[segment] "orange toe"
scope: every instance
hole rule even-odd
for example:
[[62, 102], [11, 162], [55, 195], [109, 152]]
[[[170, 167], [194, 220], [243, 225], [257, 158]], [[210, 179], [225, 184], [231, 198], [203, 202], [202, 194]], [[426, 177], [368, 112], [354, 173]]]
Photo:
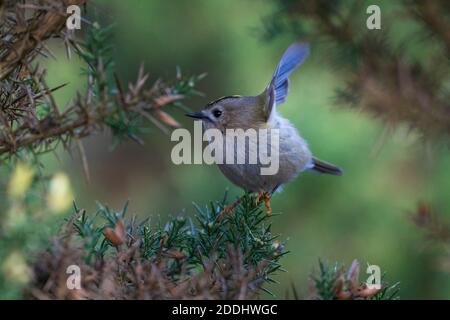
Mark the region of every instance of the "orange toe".
[[266, 211], [267, 215], [271, 215], [272, 211], [272, 209], [270, 203], [271, 196], [269, 194], [265, 193], [264, 197], [264, 201], [266, 209]]

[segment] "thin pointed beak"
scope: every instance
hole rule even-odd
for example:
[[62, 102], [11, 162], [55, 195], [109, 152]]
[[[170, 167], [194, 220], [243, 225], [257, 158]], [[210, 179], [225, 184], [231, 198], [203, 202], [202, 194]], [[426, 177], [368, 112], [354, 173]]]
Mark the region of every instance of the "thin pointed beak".
[[208, 117], [202, 112], [191, 112], [184, 115], [186, 115], [186, 116], [197, 119], [208, 119]]

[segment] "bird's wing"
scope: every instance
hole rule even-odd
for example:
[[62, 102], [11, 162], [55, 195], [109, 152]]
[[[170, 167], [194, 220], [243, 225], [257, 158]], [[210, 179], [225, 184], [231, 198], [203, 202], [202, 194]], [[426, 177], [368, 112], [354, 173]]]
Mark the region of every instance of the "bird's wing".
[[274, 106], [278, 105], [284, 102], [288, 93], [289, 82], [288, 78], [291, 72], [303, 63], [309, 54], [309, 45], [305, 43], [294, 43], [285, 51], [278, 65], [268, 86], [265, 91], [270, 103], [267, 111], [269, 116]]
[[288, 87], [289, 83], [288, 78], [291, 72], [295, 69], [302, 64], [309, 54], [309, 45], [304, 43], [295, 43], [288, 47], [288, 48], [283, 55], [275, 71], [271, 81], [273, 85], [275, 92], [275, 101], [277, 105], [283, 103], [287, 97], [288, 91]]

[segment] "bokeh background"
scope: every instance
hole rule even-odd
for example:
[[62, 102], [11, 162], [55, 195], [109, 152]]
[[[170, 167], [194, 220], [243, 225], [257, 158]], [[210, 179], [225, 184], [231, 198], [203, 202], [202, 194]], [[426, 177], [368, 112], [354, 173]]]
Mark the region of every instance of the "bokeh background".
[[[401, 125], [387, 132], [384, 123], [361, 112], [336, 106], [334, 99], [335, 89], [344, 84], [327, 62], [327, 57], [334, 52], [324, 52], [313, 45], [310, 57], [301, 68], [292, 74], [289, 99], [278, 110], [293, 122], [318, 157], [339, 165], [346, 172], [342, 177], [326, 176], [305, 173], [285, 187], [283, 192], [272, 198], [273, 211], [283, 213], [273, 219], [273, 231], [286, 241], [286, 247], [291, 252], [282, 259], [284, 270], [275, 279], [281, 283], [269, 288], [281, 299], [294, 283], [300, 293], [307, 294], [308, 278], [320, 259], [341, 262], [348, 266], [355, 257], [361, 262], [379, 265], [389, 282], [401, 282], [401, 298], [450, 298], [450, 277], [443, 257], [449, 253], [427, 241], [423, 232], [410, 220], [419, 201], [427, 201], [444, 214], [450, 207], [450, 155], [444, 143], [424, 143], [417, 133]], [[198, 110], [208, 102], [221, 96], [234, 94], [251, 95], [261, 92], [268, 82], [283, 51], [296, 38], [291, 35], [281, 35], [270, 41], [261, 40], [260, 31], [264, 18], [276, 10], [272, 1], [208, 1], [204, 0], [188, 1], [101, 0], [92, 2], [88, 13], [103, 23], [115, 22], [115, 32], [112, 41], [118, 71], [124, 79], [134, 80], [141, 62], [150, 74], [150, 80], [174, 77], [178, 65], [185, 74], [209, 74], [197, 87], [205, 95], [185, 101], [191, 109]], [[173, 144], [169, 136], [152, 127], [144, 137], [145, 147], [128, 141], [113, 149], [108, 132], [84, 140], [92, 181], [87, 184], [78, 154], [69, 155], [64, 152], [44, 156], [42, 173], [52, 178], [57, 171], [66, 174], [69, 182], [60, 180], [55, 189], [70, 185], [69, 195], [83, 208], [94, 212], [97, 200], [117, 209], [130, 199], [129, 213], [142, 216], [159, 215], [194, 214], [192, 202], [201, 204], [220, 199], [227, 188], [232, 199], [243, 193], [224, 178], [216, 166], [198, 165], [174, 165], [169, 157]], [[60, 105], [68, 103], [75, 93], [85, 87], [85, 77], [80, 70], [83, 66], [79, 60], [67, 61], [63, 47], [55, 44], [53, 48], [59, 57], [40, 61], [48, 68], [49, 87], [68, 81], [69, 85], [54, 94]], [[22, 231], [27, 238], [22, 256], [46, 245], [45, 238], [53, 234], [71, 212], [70, 208], [39, 225], [22, 223]], [[185, 126], [192, 129], [192, 122], [177, 108], [170, 113]], [[12, 285], [3, 283], [0, 297], [17, 297]], [[42, 195], [35, 193], [28, 196], [42, 201]], [[3, 181], [8, 181], [7, 169], [3, 168]], [[21, 255], [11, 256], [16, 265]]]

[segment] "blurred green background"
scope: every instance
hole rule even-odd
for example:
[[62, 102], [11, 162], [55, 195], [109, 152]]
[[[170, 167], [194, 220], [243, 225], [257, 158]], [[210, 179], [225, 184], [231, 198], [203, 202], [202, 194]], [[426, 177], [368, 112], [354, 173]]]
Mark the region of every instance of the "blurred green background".
[[[290, 96], [278, 110], [293, 122], [318, 157], [339, 165], [346, 172], [342, 177], [322, 176], [305, 172], [272, 199], [273, 211], [283, 213], [273, 219], [274, 232], [281, 234], [281, 239], [287, 239], [287, 249], [291, 252], [281, 261], [287, 271], [275, 277], [281, 283], [270, 288], [279, 298], [283, 298], [293, 282], [301, 293], [307, 294], [308, 277], [320, 258], [331, 261], [339, 261], [348, 266], [355, 257], [361, 262], [379, 265], [389, 281], [401, 283], [401, 298], [450, 298], [450, 277], [441, 260], [443, 253], [429, 244], [410, 218], [420, 200], [430, 201], [444, 213], [450, 206], [450, 156], [447, 148], [437, 145], [425, 146], [415, 133], [401, 127], [389, 132], [381, 144], [385, 128], [382, 123], [364, 114], [336, 107], [333, 100], [334, 90], [342, 84], [325, 61], [326, 57], [313, 46], [311, 56], [302, 67], [291, 76]], [[221, 96], [234, 94], [251, 95], [261, 92], [269, 80], [283, 50], [296, 39], [286, 35], [269, 42], [262, 41], [257, 35], [263, 18], [275, 9], [271, 1], [232, 1], [206, 0], [184, 1], [107, 0], [94, 2], [89, 8], [89, 15], [98, 17], [104, 23], [113, 22], [117, 25], [113, 42], [118, 70], [123, 79], [135, 80], [140, 63], [144, 63], [152, 81], [160, 77], [170, 79], [175, 75], [177, 65], [186, 74], [208, 73], [207, 78], [199, 83], [198, 88], [205, 96], [191, 99], [185, 103], [194, 110], [198, 110], [208, 102]], [[242, 194], [241, 190], [226, 180], [215, 166], [199, 165], [174, 165], [170, 158], [171, 144], [170, 137], [151, 127], [144, 147], [126, 141], [112, 151], [108, 133], [84, 140], [91, 176], [91, 184], [86, 183], [77, 151], [70, 156], [63, 152], [45, 157], [45, 173], [64, 171], [69, 175], [75, 200], [83, 208], [94, 210], [96, 200], [118, 209], [130, 199], [130, 213], [142, 216], [176, 214], [182, 211], [191, 216], [194, 212], [191, 202], [201, 203], [221, 199], [227, 187], [232, 198]], [[55, 45], [58, 60], [49, 59], [41, 62], [48, 68], [48, 80], [50, 87], [66, 81], [70, 84], [55, 94], [60, 104], [66, 103], [86, 85], [79, 60], [66, 60], [63, 46]], [[51, 234], [66, 216], [57, 216], [49, 226], [35, 230], [30, 226], [24, 229], [26, 233], [39, 233], [39, 237]], [[193, 122], [184, 118], [182, 110], [174, 109], [169, 112], [189, 129]], [[13, 297], [14, 293], [2, 292], [2, 297]]]

